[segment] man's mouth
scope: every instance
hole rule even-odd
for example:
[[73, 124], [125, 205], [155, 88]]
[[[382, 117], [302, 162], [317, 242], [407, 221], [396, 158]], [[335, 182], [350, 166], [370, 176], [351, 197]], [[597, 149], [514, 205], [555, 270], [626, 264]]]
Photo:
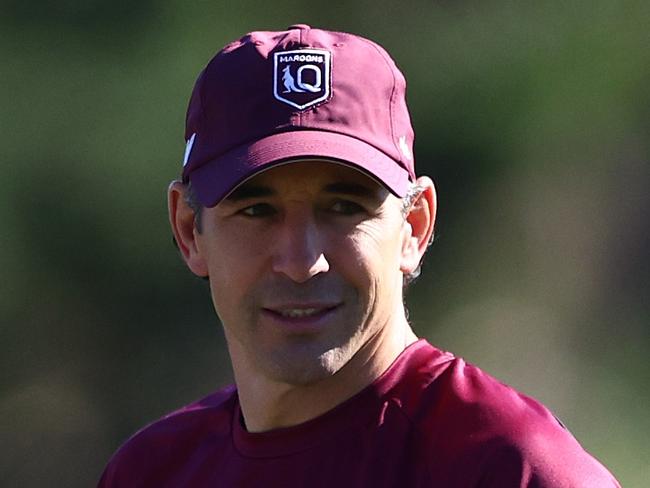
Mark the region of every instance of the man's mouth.
[[279, 319], [285, 319], [291, 321], [310, 320], [318, 320], [326, 316], [331, 312], [339, 307], [342, 304], [331, 304], [289, 304], [281, 306], [265, 307], [263, 310]]
[[294, 318], [307, 317], [315, 315], [324, 310], [324, 308], [293, 308], [289, 309], [285, 309], [277, 312], [284, 317]]

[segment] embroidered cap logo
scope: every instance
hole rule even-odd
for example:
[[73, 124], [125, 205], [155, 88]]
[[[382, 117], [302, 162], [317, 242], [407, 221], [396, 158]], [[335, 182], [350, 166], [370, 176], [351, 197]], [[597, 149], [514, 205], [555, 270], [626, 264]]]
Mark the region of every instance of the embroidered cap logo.
[[318, 49], [302, 49], [274, 53], [274, 95], [276, 99], [300, 110], [305, 109], [329, 98], [331, 91], [330, 69], [331, 55], [329, 51]]

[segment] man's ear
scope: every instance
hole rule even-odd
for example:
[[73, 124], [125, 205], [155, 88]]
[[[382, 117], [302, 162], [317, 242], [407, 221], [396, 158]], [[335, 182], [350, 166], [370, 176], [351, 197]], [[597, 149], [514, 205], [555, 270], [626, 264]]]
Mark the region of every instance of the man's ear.
[[425, 176], [417, 178], [417, 183], [422, 189], [419, 195], [415, 198], [405, 219], [400, 267], [400, 270], [406, 275], [413, 273], [418, 267], [433, 235], [437, 206], [435, 187], [431, 179]]
[[195, 213], [186, 201], [187, 186], [179, 181], [173, 181], [168, 188], [168, 205], [169, 217], [173, 235], [179, 250], [185, 262], [192, 272], [198, 276], [208, 276], [208, 268], [203, 254], [198, 244], [198, 232], [195, 225]]

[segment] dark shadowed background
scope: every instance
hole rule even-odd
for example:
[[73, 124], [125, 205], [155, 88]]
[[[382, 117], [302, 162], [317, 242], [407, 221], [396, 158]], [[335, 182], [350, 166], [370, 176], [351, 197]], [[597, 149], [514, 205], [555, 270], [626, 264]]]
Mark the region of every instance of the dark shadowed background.
[[3, 0], [0, 4], [0, 223], [0, 482], [4, 487], [93, 486], [111, 453], [138, 427], [229, 382], [231, 378], [221, 327], [213, 314], [206, 286], [185, 269], [172, 244], [166, 216], [166, 186], [181, 170], [185, 107], [197, 73], [219, 48], [250, 30], [281, 29], [298, 22], [357, 33], [378, 41], [390, 51], [410, 82], [408, 96], [416, 132], [416, 157], [419, 173], [433, 176], [440, 196], [437, 239], [426, 260], [423, 275], [410, 291], [408, 302], [415, 330], [439, 347], [450, 350], [546, 404], [626, 487], [644, 487], [650, 478], [650, 363], [650, 233], [650, 90], [650, 3], [641, 1], [518, 2], [514, 1], [360, 1], [353, 3], [242, 0], [236, 3], [104, 0], [45, 2]]

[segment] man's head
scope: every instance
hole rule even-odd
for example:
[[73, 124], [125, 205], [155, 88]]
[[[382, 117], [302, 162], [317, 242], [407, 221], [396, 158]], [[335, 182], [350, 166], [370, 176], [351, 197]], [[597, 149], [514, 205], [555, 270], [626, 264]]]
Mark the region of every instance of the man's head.
[[[170, 217], [176, 240], [188, 266], [196, 275], [209, 277], [213, 301], [223, 323], [234, 365], [285, 383], [307, 384], [335, 374], [363, 348], [375, 348], [407, 327], [402, 306], [402, 281], [416, 271], [432, 234], [435, 211], [435, 194], [430, 178], [415, 178], [412, 151], [413, 135], [405, 99], [405, 80], [387, 53], [376, 44], [356, 36], [295, 26], [285, 32], [254, 32], [222, 49], [198, 77], [188, 110], [183, 178], [169, 187]], [[202, 206], [201, 229], [196, 226], [195, 209], [188, 205], [188, 184], [196, 204]], [[404, 198], [409, 198], [408, 211], [404, 212]]]

